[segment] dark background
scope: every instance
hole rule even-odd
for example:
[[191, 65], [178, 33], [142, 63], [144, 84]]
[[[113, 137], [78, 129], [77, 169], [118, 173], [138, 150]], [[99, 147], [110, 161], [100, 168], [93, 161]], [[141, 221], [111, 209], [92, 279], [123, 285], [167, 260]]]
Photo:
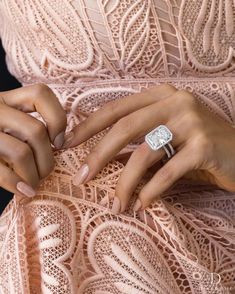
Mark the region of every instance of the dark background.
[[[5, 61], [5, 54], [1, 44], [1, 41], [0, 43], [0, 92], [16, 88], [20, 86], [20, 84], [11, 76], [7, 70], [6, 64]], [[0, 214], [6, 206], [11, 199], [12, 198], [12, 194], [0, 188]]]

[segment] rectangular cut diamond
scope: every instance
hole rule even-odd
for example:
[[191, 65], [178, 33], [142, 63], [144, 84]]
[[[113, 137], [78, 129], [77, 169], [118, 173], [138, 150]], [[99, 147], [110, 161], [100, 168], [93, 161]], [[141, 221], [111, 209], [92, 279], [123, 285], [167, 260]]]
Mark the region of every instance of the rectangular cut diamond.
[[172, 134], [166, 126], [162, 125], [161, 125], [150, 132], [145, 136], [145, 140], [151, 148], [151, 149], [156, 150], [160, 149], [161, 148], [172, 140]]

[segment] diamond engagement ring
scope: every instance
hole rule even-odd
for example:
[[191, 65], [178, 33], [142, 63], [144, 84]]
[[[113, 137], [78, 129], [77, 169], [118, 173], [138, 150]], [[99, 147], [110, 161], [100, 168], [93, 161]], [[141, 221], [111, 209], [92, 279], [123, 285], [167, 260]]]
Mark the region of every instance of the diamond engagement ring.
[[169, 159], [170, 158], [175, 154], [175, 153], [174, 149], [170, 143], [172, 141], [173, 137], [173, 136], [170, 130], [164, 125], [161, 125], [154, 129], [145, 136], [145, 140], [151, 149], [155, 151], [163, 147]]

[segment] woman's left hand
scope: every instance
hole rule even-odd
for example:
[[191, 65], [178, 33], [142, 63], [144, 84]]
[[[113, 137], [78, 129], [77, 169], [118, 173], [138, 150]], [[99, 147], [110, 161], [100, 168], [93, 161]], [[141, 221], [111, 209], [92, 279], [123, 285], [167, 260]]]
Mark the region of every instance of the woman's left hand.
[[[177, 153], [164, 165], [160, 168], [148, 183], [141, 190], [134, 206], [135, 211], [146, 208], [165, 191], [171, 187], [176, 181], [187, 174], [192, 176], [200, 174], [200, 178], [227, 190], [235, 192], [235, 130], [231, 125], [212, 113], [204, 106], [190, 93], [184, 90], [178, 90], [172, 86], [166, 84], [147, 89], [141, 93], [131, 95], [122, 99], [109, 102], [104, 107], [93, 113], [67, 136], [67, 142], [64, 147], [73, 147], [85, 141], [95, 134], [109, 126], [114, 125], [87, 157], [74, 179], [74, 185], [84, 184], [96, 176], [98, 172], [128, 144], [132, 141], [145, 135], [150, 131], [160, 125], [166, 125], [173, 134], [172, 145]], [[137, 147], [128, 160], [117, 183], [113, 208], [114, 213], [123, 212], [127, 207], [129, 201], [139, 182], [146, 172], [150, 168], [165, 156], [164, 148], [154, 152], [145, 141]]]

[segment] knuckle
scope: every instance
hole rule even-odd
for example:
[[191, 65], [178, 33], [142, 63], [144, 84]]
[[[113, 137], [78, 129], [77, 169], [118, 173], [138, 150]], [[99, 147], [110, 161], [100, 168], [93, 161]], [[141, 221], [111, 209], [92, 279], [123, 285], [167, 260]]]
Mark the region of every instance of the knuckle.
[[132, 119], [127, 117], [123, 117], [115, 124], [114, 129], [119, 135], [124, 135], [124, 137], [128, 137], [133, 131], [134, 123]]
[[194, 150], [197, 150], [197, 155], [198, 153], [199, 158], [207, 158], [211, 157], [211, 156], [214, 152], [215, 146], [214, 144], [206, 134], [202, 133], [201, 134], [197, 136], [195, 141], [194, 144]]
[[24, 164], [33, 159], [33, 154], [31, 149], [29, 145], [25, 144], [18, 144], [15, 148], [12, 160], [13, 160], [13, 164], [15, 162], [21, 163], [25, 163]]
[[56, 109], [58, 112], [51, 117], [50, 121], [52, 122], [56, 122], [56, 126], [61, 130], [65, 128], [67, 124], [67, 119], [66, 112], [63, 108], [58, 99], [52, 90], [46, 85], [42, 83], [40, 83], [32, 86], [32, 90], [33, 94], [32, 94], [35, 105], [43, 104], [47, 105], [48, 108], [51, 112], [54, 108], [51, 103], [49, 105], [48, 103], [48, 99], [54, 103], [54, 106], [57, 106]]
[[163, 84], [165, 85], [161, 85], [162, 89], [167, 92], [172, 93], [177, 91], [177, 90], [173, 85], [167, 84]]
[[184, 116], [183, 123], [183, 124], [189, 128], [190, 129], [204, 129], [204, 124], [202, 119], [198, 112], [194, 111], [190, 111]]
[[188, 99], [192, 96], [191, 93], [184, 89], [180, 89], [177, 94], [180, 95], [178, 96], [184, 99]]
[[114, 118], [118, 116], [119, 107], [120, 103], [120, 101], [116, 100], [114, 100], [110, 102], [105, 105], [105, 111], [106, 111], [112, 115], [113, 118], [114, 116]]
[[148, 89], [150, 90], [154, 90], [154, 91], [162, 89], [161, 90], [163, 91], [167, 93], [167, 92], [172, 93], [177, 91], [177, 90], [174, 86], [170, 84], [165, 83], [163, 84], [157, 85], [150, 88]]
[[[158, 100], [164, 98], [166, 98], [173, 95], [174, 93], [178, 91], [173, 85], [169, 84], [161, 84], [152, 87], [146, 90], [144, 91], [146, 91], [154, 97], [156, 97], [157, 99]], [[156, 96], [157, 93], [157, 97]]]
[[182, 89], [177, 92], [177, 96], [179, 103], [183, 103], [187, 108], [190, 107], [188, 108], [192, 108], [194, 109], [197, 104], [197, 99], [189, 92], [186, 90]]
[[204, 134], [202, 134], [199, 139], [199, 148], [202, 150], [208, 150], [209, 152], [213, 150], [212, 149], [213, 145], [211, 140]]
[[40, 96], [44, 96], [52, 93], [52, 90], [46, 85], [42, 83], [38, 83], [40, 84], [35, 84], [33, 87], [34, 94], [36, 97], [42, 95]]

